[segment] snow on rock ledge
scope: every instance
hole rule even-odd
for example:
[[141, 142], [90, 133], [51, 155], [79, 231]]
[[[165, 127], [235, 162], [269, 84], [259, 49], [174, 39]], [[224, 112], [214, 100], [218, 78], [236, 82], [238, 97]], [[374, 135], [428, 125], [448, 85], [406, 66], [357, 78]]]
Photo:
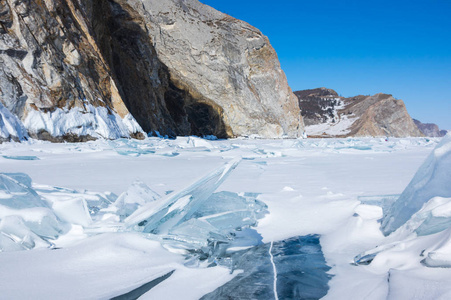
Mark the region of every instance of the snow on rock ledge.
[[123, 137], [129, 137], [134, 133], [143, 133], [142, 129], [133, 117], [129, 114], [122, 119], [117, 113], [109, 113], [108, 109], [104, 107], [95, 107], [91, 105], [87, 105], [85, 111], [79, 108], [75, 108], [68, 110], [63, 110], [58, 108], [51, 112], [44, 112], [32, 110], [28, 114], [24, 124], [32, 137], [41, 138], [44, 133], [48, 133], [53, 137], [63, 137], [71, 134], [80, 137], [87, 137], [87, 139], [103, 138], [108, 139], [117, 139]]

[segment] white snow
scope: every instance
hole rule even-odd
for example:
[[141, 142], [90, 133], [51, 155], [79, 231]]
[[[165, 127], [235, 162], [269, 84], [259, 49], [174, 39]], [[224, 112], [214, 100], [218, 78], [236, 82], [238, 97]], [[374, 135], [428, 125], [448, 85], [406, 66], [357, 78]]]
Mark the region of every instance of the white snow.
[[357, 119], [354, 115], [343, 115], [339, 118], [335, 118], [335, 123], [330, 120], [328, 122], [314, 125], [306, 126], [305, 130], [308, 136], [319, 136], [323, 135], [330, 136], [338, 136], [347, 134], [351, 131], [350, 129], [352, 125]]
[[[106, 299], [123, 294], [175, 270], [171, 276], [144, 294], [142, 299], [197, 299], [232, 279], [237, 273], [222, 267], [207, 268], [203, 265], [187, 267], [183, 256], [170, 247], [164, 248], [159, 241], [146, 239], [146, 234], [117, 231], [124, 228], [112, 209], [115, 204], [127, 203], [134, 207], [127, 212], [134, 224], [148, 217], [146, 206], [161, 209], [160, 200], [177, 203], [182, 207], [188, 205], [183, 197], [195, 194], [196, 188], [211, 178], [216, 192], [255, 193], [268, 207], [269, 214], [259, 221], [256, 229], [263, 237], [264, 242], [274, 242], [300, 235], [319, 234], [324, 255], [333, 275], [326, 299], [408, 299], [419, 298], [447, 299], [451, 294], [451, 267], [451, 251], [451, 230], [444, 222], [451, 217], [451, 199], [449, 195], [434, 192], [451, 189], [447, 177], [449, 150], [445, 139], [434, 153], [434, 170], [439, 170], [444, 161], [447, 167], [436, 173], [441, 190], [430, 189], [421, 206], [406, 218], [406, 223], [395, 233], [386, 237], [381, 232], [379, 220], [383, 215], [382, 208], [376, 205], [384, 199], [394, 200], [414, 181], [426, 172], [415, 173], [438, 143], [439, 139], [413, 138], [384, 140], [372, 138], [350, 139], [262, 140], [239, 139], [229, 140], [204, 140], [190, 137], [173, 140], [150, 138], [143, 141], [99, 141], [77, 144], [54, 144], [37, 141], [0, 144], [0, 171], [7, 173], [25, 173], [31, 177], [32, 182], [22, 175], [3, 175], [13, 178], [22, 190], [34, 189], [46, 208], [58, 217], [59, 235], [50, 239], [38, 234], [22, 220], [35, 216], [25, 208], [5, 208], [4, 201], [21, 196], [19, 192], [0, 188], [0, 245], [7, 245], [9, 252], [0, 252], [0, 297], [13, 298]], [[353, 265], [354, 258], [360, 255], [373, 257], [369, 265]], [[12, 160], [3, 156], [37, 156], [38, 160]], [[10, 241], [13, 233], [19, 243]], [[48, 242], [58, 249], [50, 251]], [[430, 231], [441, 226], [442, 231]], [[362, 203], [359, 199], [373, 200]]]

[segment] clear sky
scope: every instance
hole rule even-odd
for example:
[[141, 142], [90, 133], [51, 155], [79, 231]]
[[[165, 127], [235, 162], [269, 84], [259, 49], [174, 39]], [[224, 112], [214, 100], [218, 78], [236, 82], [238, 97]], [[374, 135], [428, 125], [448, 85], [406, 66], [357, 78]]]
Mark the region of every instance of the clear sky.
[[395, 97], [404, 101], [411, 116], [423, 122], [432, 122], [438, 124], [441, 129], [451, 129], [451, 0], [375, 0], [371, 1], [361, 0], [270, 0], [200, 0], [200, 1], [234, 17], [245, 21], [256, 27], [269, 37], [271, 44], [276, 50], [283, 69], [293, 90], [325, 87], [334, 89], [341, 95], [347, 97], [360, 94], [367, 95], [381, 92], [391, 94]]

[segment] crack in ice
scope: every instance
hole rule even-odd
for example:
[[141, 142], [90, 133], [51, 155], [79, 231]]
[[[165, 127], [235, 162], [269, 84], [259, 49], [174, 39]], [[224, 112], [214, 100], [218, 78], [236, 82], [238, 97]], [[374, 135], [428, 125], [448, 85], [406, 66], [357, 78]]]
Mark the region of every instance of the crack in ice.
[[273, 271], [274, 277], [273, 284], [274, 296], [275, 300], [278, 300], [277, 285], [277, 270], [274, 262], [274, 258], [272, 254], [273, 242], [272, 240], [269, 248], [269, 252], [271, 263], [273, 267]]

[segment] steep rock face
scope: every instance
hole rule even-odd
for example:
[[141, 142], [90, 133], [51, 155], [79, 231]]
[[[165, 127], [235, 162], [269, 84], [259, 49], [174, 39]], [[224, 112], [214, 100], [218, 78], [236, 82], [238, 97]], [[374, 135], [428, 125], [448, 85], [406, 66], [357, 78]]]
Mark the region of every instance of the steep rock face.
[[194, 0], [170, 0], [166, 1], [154, 0], [127, 0], [144, 17], [160, 60], [168, 67], [172, 81], [176, 87], [189, 93], [196, 102], [188, 104], [188, 115], [201, 114], [194, 119], [202, 119], [202, 110], [211, 111], [225, 124], [224, 130], [227, 136], [235, 136], [255, 134], [268, 138], [289, 137], [297, 137], [302, 131], [302, 123], [296, 98], [287, 84], [285, 75], [281, 69], [275, 52], [268, 40], [260, 31], [246, 23], [219, 12]]
[[77, 2], [57, 0], [0, 0], [0, 7], [0, 76], [0, 101], [7, 109], [21, 120], [32, 137], [56, 141], [61, 140], [83, 140], [100, 137], [115, 138], [141, 133], [141, 129], [125, 107], [116, 87], [115, 83], [90, 31], [83, 11], [79, 9]]
[[[335, 137], [362, 136], [385, 136], [396, 137], [423, 136], [413, 122], [407, 111], [403, 101], [395, 99], [392, 95], [380, 93], [373, 96], [365, 96], [361, 95], [349, 98], [339, 97], [335, 91], [323, 88], [318, 89], [295, 92], [299, 99], [302, 114], [309, 125], [305, 128], [308, 136]], [[309, 109], [313, 107], [313, 113]]]
[[0, 0], [0, 103], [22, 122], [31, 137], [56, 141], [82, 141], [96, 138], [143, 137], [143, 131], [172, 135], [205, 135], [212, 134], [222, 137], [256, 134], [266, 137], [298, 136], [302, 125], [296, 100], [288, 86], [275, 54], [266, 37], [253, 27], [222, 14], [196, 1], [84, 0]]
[[438, 125], [431, 123], [423, 123], [418, 120], [414, 119], [413, 120], [415, 124], [418, 128], [425, 136], [432, 137], [442, 137], [446, 135], [447, 131], [445, 130], [440, 130], [438, 126]]
[[[98, 43], [100, 51], [108, 65], [118, 87], [119, 92], [126, 106], [146, 132], [153, 132], [157, 131], [161, 134], [170, 136], [195, 134], [200, 135], [213, 134], [225, 138], [224, 124], [220, 120], [215, 120], [215, 115], [206, 113], [204, 117], [208, 119], [209, 124], [204, 126], [196, 126], [197, 122], [196, 116], [188, 113], [191, 107], [188, 103], [195, 103], [193, 97], [183, 90], [177, 88], [171, 79], [167, 68], [159, 59], [155, 49], [153, 39], [144, 20], [143, 15], [139, 14], [130, 4], [123, 0], [109, 1], [102, 0], [96, 1], [84, 0], [85, 10], [89, 13], [88, 18], [91, 22], [95, 38]], [[132, 3], [142, 11], [142, 3]]]

